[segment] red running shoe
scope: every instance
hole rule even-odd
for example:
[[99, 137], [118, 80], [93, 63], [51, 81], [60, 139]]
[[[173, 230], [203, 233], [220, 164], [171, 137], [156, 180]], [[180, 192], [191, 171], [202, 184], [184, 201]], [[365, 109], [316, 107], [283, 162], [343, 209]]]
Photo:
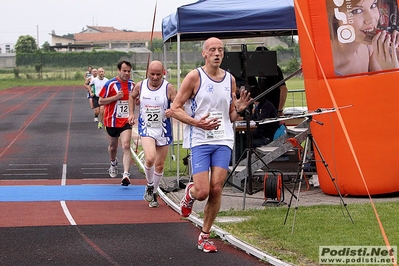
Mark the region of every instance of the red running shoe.
[[190, 188], [194, 186], [194, 184], [195, 183], [191, 182], [187, 184], [185, 189], [185, 193], [180, 203], [181, 214], [183, 217], [187, 217], [191, 214], [192, 210], [193, 204], [195, 200], [193, 199], [189, 196], [189, 192]]
[[198, 241], [198, 249], [202, 250], [202, 251], [207, 253], [212, 252], [217, 252], [217, 248], [212, 241], [209, 241], [209, 234], [200, 234]]

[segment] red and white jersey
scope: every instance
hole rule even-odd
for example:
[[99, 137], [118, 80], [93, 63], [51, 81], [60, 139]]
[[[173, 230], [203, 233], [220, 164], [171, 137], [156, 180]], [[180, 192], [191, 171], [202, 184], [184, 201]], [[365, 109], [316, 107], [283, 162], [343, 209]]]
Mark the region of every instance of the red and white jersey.
[[135, 85], [133, 80], [122, 81], [116, 77], [106, 82], [104, 86], [100, 92], [99, 97], [105, 98], [115, 96], [119, 91], [123, 91], [124, 95], [121, 99], [114, 101], [108, 104], [104, 105], [104, 126], [109, 127], [122, 127], [128, 123], [129, 112], [129, 108], [128, 103], [130, 93], [133, 89]]

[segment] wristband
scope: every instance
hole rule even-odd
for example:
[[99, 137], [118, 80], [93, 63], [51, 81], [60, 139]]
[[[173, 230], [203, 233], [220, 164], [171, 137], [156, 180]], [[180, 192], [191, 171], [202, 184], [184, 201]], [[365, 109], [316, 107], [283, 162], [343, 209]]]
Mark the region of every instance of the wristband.
[[278, 110], [278, 112], [283, 112], [283, 110]]
[[238, 115], [242, 117], [245, 117], [245, 108], [243, 111], [239, 112], [236, 106], [235, 109], [235, 110]]

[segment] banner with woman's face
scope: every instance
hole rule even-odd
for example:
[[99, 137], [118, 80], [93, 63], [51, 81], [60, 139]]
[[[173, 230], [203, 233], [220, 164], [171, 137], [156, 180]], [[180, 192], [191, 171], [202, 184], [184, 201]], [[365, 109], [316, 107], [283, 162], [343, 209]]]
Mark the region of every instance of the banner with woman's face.
[[[307, 102], [310, 111], [320, 108], [334, 108], [338, 111], [330, 115], [319, 115], [314, 118], [324, 123], [324, 126], [310, 122], [312, 132], [343, 194], [366, 195], [368, 190], [371, 194], [381, 194], [399, 191], [399, 166], [396, 154], [399, 148], [399, 125], [396, 113], [399, 91], [395, 82], [399, 79], [399, 62], [398, 57], [399, 35], [398, 0], [294, 0]], [[318, 161], [317, 169], [322, 190], [328, 194], [337, 194], [336, 189], [324, 166]], [[344, 106], [353, 106], [349, 108], [339, 109]]]
[[333, 56], [334, 72], [336, 76], [342, 76], [368, 72], [392, 69], [399, 67], [396, 49], [399, 44], [398, 25], [398, 9], [397, 0], [326, 0], [326, 6], [331, 46]]

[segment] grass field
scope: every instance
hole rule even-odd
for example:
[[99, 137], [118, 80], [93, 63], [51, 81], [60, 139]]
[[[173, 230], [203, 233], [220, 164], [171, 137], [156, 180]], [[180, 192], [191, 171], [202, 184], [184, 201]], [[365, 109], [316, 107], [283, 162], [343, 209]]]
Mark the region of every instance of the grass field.
[[[318, 205], [307, 207], [302, 206], [298, 209], [294, 232], [292, 234], [293, 216], [291, 212], [284, 226], [284, 220], [287, 211], [287, 207], [266, 207], [262, 210], [254, 210], [221, 212], [218, 216], [235, 216], [250, 217], [250, 219], [236, 223], [218, 223], [217, 225], [228, 232], [266, 252], [294, 265], [319, 265], [319, 246], [385, 246], [384, 238], [371, 204], [352, 204], [348, 206], [351, 215], [354, 220], [354, 224], [351, 223], [341, 205]], [[399, 202], [376, 203], [376, 209], [381, 220], [382, 226], [391, 246], [399, 246], [399, 233], [397, 229], [397, 217], [399, 213]], [[381, 265], [384, 263], [376, 263], [375, 265]], [[364, 265], [362, 262], [356, 265]], [[392, 262], [387, 265], [394, 265]]]
[[[27, 68], [20, 72], [19, 78], [15, 78], [15, 75], [12, 70], [7, 70], [0, 71], [0, 90], [20, 86], [65, 86], [82, 85], [84, 81], [83, 78], [84, 70], [80, 69], [56, 70], [46, 69], [42, 74], [43, 78], [39, 79], [39, 75], [32, 69]], [[285, 107], [299, 107], [306, 106], [306, 97], [304, 92], [298, 92], [298, 90], [304, 90], [304, 82], [302, 77], [295, 77], [286, 82], [289, 91]], [[138, 70], [134, 72], [133, 77], [135, 81], [141, 80], [145, 74], [145, 70]], [[111, 77], [116, 76], [117, 73], [115, 69], [110, 68], [106, 68], [106, 77]], [[176, 86], [177, 82], [177, 78], [172, 74], [169, 81]]]

